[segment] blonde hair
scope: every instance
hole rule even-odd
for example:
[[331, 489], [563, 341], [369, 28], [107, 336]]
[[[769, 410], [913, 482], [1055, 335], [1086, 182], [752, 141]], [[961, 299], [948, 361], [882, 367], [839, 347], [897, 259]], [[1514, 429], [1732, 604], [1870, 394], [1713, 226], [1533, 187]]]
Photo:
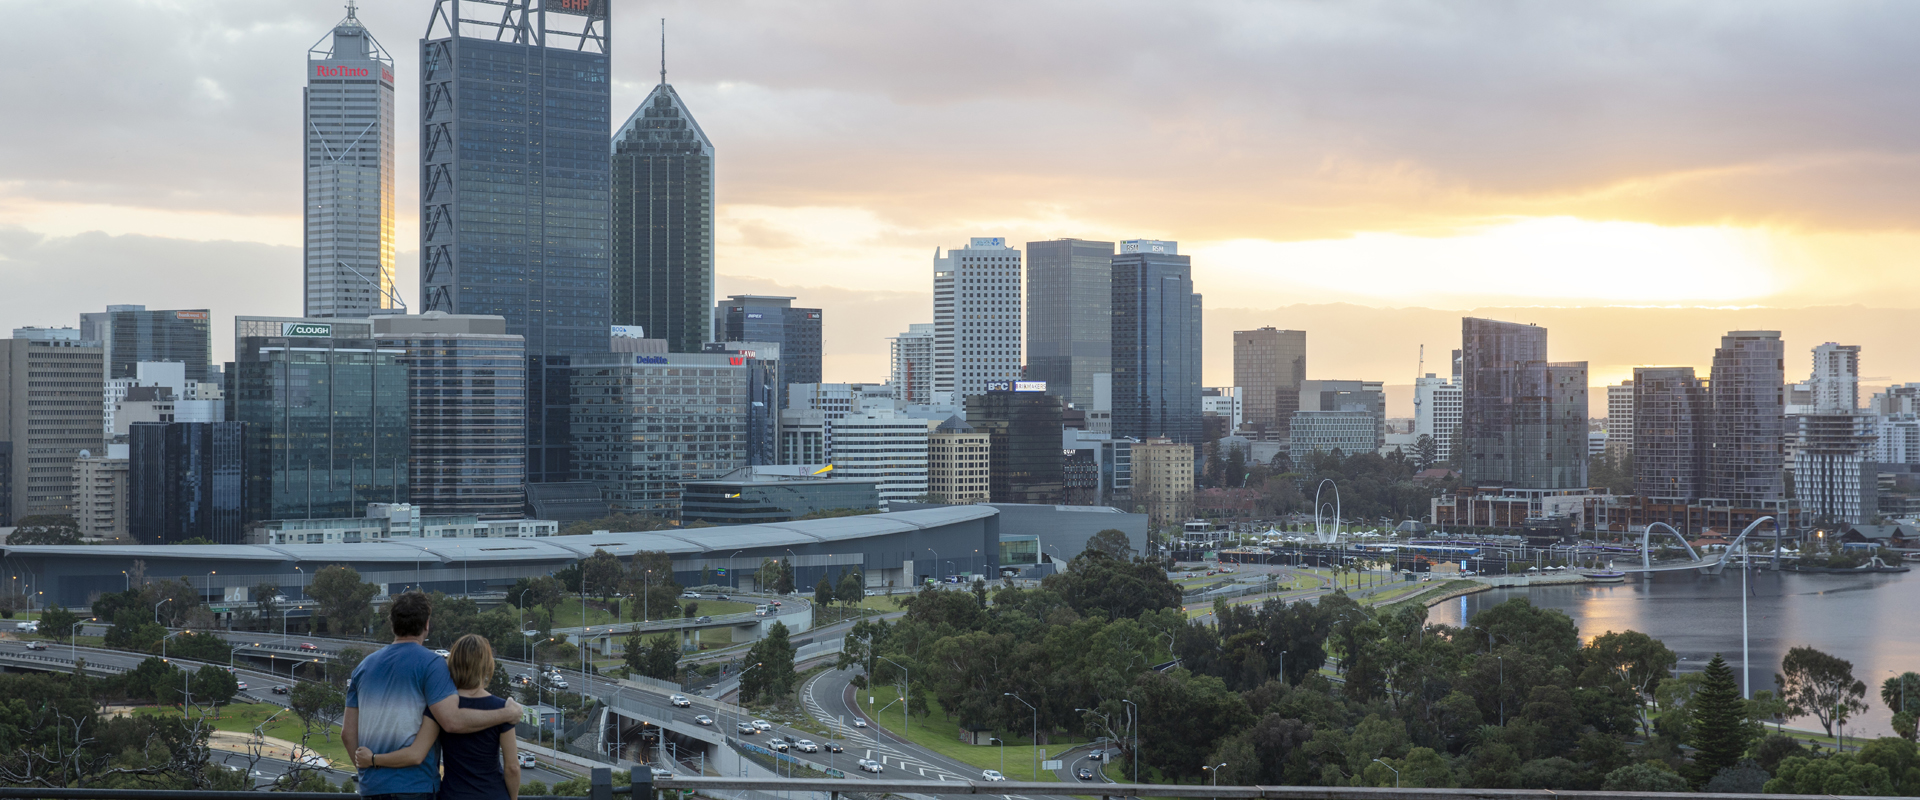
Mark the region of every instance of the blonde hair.
[[487, 685], [496, 669], [490, 643], [483, 637], [476, 634], [468, 634], [459, 638], [449, 650], [448, 664], [453, 681], [460, 690], [473, 690]]

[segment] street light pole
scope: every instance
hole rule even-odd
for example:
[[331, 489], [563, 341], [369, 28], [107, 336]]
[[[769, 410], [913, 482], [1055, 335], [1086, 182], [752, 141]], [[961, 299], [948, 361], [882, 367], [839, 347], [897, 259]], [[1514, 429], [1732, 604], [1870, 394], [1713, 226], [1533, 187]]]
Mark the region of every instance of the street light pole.
[[73, 623], [70, 627], [70, 661], [77, 661], [77, 627], [88, 622], [94, 621], [95, 618], [89, 618], [79, 622]]
[[887, 661], [902, 669], [904, 678], [902, 684], [903, 689], [901, 699], [903, 710], [903, 731], [910, 736], [910, 718], [908, 712], [910, 693], [910, 669], [888, 658], [875, 654], [876, 658]]
[[1394, 772], [1395, 778], [1395, 783], [1394, 788], [1398, 789], [1400, 785], [1398, 769], [1378, 758], [1373, 758], [1373, 762], [1381, 764]]
[[1038, 781], [1039, 767], [1039, 745], [1037, 737], [1037, 708], [1014, 693], [1003, 693], [1004, 696], [1012, 697], [1033, 710], [1033, 729], [1034, 763], [1032, 775], [1032, 780]]
[[1224, 762], [1210, 767], [1203, 765], [1203, 771], [1207, 771], [1211, 773], [1212, 781], [1212, 785], [1217, 787], [1218, 783], [1218, 774], [1219, 770], [1228, 765]]
[[160, 624], [160, 619], [158, 615], [158, 610], [159, 606], [172, 600], [172, 598], [166, 598], [154, 604], [154, 617], [156, 624]]

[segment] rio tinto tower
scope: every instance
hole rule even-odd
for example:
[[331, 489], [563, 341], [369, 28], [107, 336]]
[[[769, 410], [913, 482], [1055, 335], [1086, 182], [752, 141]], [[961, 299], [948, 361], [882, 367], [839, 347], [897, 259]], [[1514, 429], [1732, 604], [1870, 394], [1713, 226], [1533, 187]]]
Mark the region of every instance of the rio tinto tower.
[[304, 315], [308, 317], [362, 317], [400, 305], [394, 287], [395, 177], [393, 60], [358, 19], [351, 4], [346, 17], [309, 50], [304, 98], [305, 187], [304, 238]]

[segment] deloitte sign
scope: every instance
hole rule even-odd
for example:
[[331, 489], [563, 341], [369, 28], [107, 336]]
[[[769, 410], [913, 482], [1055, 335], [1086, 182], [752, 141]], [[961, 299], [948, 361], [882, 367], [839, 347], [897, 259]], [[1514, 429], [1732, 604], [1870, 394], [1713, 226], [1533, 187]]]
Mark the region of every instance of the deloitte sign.
[[304, 323], [295, 323], [289, 322], [282, 325], [282, 335], [292, 337], [332, 337], [332, 326], [328, 324]]

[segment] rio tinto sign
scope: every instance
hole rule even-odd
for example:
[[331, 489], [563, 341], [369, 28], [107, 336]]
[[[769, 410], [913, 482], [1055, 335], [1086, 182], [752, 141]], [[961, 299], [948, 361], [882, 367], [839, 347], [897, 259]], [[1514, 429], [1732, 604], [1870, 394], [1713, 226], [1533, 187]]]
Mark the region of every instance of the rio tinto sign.
[[606, 0], [546, 0], [544, 7], [547, 12], [597, 17], [606, 17]]
[[372, 77], [373, 70], [378, 68], [380, 80], [389, 84], [393, 83], [393, 77], [390, 71], [384, 65], [364, 66], [350, 66], [319, 64], [313, 64], [315, 78], [365, 78]]

